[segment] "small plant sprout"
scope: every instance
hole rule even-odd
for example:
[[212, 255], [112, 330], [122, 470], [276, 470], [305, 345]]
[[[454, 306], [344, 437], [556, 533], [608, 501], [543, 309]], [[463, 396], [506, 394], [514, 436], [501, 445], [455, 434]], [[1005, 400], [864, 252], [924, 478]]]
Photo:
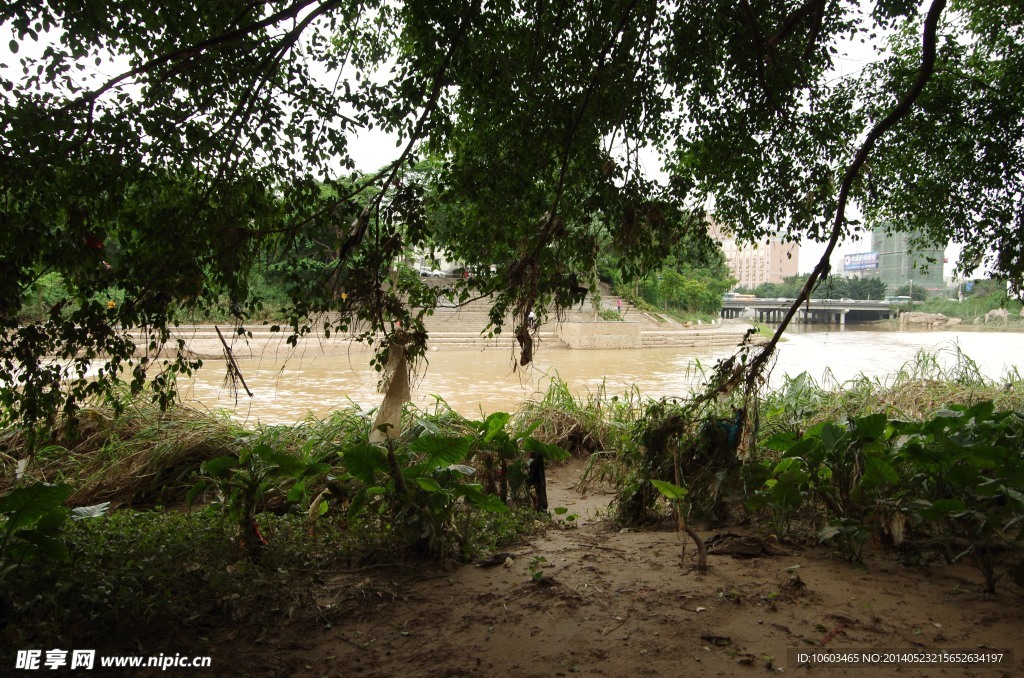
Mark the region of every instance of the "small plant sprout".
[[538, 555], [532, 558], [528, 566], [532, 580], [538, 584], [544, 581], [543, 565], [547, 562], [546, 558]]
[[556, 516], [562, 516], [562, 520], [560, 524], [563, 528], [571, 529], [577, 527], [577, 521], [580, 515], [573, 513], [569, 513], [567, 508], [563, 507], [555, 507], [553, 510]]

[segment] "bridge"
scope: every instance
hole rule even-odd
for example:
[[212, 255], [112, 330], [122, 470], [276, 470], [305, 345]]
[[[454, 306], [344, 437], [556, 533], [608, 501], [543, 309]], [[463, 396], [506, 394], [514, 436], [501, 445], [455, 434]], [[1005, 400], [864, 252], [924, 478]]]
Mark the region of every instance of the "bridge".
[[[813, 299], [808, 302], [803, 303], [794, 318], [796, 322], [834, 324], [844, 325], [848, 322], [861, 322], [894, 318], [897, 314], [893, 304], [881, 300]], [[794, 302], [794, 299], [723, 299], [721, 318], [744, 318], [753, 319], [763, 322], [780, 322]]]

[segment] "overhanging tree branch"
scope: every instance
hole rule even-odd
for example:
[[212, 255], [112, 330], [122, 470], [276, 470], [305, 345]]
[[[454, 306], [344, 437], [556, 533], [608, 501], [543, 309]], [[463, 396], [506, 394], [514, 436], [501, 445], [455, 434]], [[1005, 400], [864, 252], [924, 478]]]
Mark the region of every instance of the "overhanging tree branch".
[[936, 36], [938, 21], [946, 5], [946, 0], [934, 0], [925, 19], [922, 38], [922, 52], [921, 63], [913, 85], [888, 115], [871, 129], [844, 175], [840, 188], [837, 207], [831, 232], [825, 251], [771, 339], [761, 352], [751, 361], [746, 380], [748, 388], [752, 388], [780, 340], [783, 333], [801, 305], [810, 298], [810, 294], [820, 279], [826, 276], [830, 269], [830, 258], [842, 235], [846, 221], [845, 210], [853, 184], [872, 150], [883, 135], [911, 112], [913, 106], [934, 72], [936, 56]]
[[[294, 19], [307, 7], [321, 2], [321, 0], [302, 0], [287, 8], [247, 26], [224, 33], [201, 42], [174, 50], [149, 60], [137, 67], [124, 72], [108, 80], [101, 86], [83, 94], [69, 105], [69, 108], [96, 100], [121, 83], [154, 70], [164, 65], [185, 59], [189, 59], [214, 48], [240, 40], [263, 29], [289, 19]], [[339, 4], [340, 0], [328, 0], [320, 10], [328, 9]]]

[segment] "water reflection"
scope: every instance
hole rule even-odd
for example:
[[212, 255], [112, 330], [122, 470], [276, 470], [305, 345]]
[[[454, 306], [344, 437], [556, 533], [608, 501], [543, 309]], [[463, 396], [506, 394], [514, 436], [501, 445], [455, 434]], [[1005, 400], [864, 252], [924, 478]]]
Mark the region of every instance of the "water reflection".
[[[545, 391], [552, 375], [558, 374], [577, 393], [594, 392], [604, 385], [609, 394], [621, 394], [635, 385], [643, 395], [654, 397], [685, 395], [700, 381], [700, 370], [731, 354], [729, 349], [660, 349], [604, 351], [541, 350], [533, 367], [515, 370], [511, 353], [505, 350], [430, 352], [429, 363], [415, 379], [414, 399], [420, 407], [431, 407], [436, 393], [457, 410], [469, 416], [500, 410], [513, 410], [523, 401]], [[789, 334], [780, 346], [770, 383], [778, 385], [786, 375], [806, 371], [817, 379], [831, 378], [841, 382], [862, 374], [883, 379], [890, 378], [921, 349], [936, 353], [945, 364], [953, 364], [956, 345], [976, 362], [985, 375], [997, 379], [1009, 370], [1024, 370], [1024, 333], [890, 332], [848, 330], [816, 331]], [[192, 403], [211, 408], [233, 409], [237, 418], [279, 423], [299, 421], [309, 412], [321, 417], [352, 402], [368, 409], [379, 404], [381, 397], [377, 392], [378, 374], [368, 365], [369, 353], [356, 350], [345, 356], [306, 355], [288, 360], [243, 360], [238, 362], [255, 397], [238, 396], [237, 404], [223, 384], [222, 364], [209, 362], [183, 391]]]

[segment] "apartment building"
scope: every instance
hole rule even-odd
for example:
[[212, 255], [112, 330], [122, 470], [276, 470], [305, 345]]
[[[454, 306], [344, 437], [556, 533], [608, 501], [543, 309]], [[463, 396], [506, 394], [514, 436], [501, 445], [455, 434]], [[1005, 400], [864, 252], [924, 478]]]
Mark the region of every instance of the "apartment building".
[[764, 283], [780, 283], [787, 277], [798, 274], [799, 248], [796, 243], [785, 243], [780, 239], [774, 238], [765, 243], [754, 245], [745, 243], [740, 247], [733, 237], [719, 238], [731, 276], [738, 280], [738, 287], [754, 288]]

